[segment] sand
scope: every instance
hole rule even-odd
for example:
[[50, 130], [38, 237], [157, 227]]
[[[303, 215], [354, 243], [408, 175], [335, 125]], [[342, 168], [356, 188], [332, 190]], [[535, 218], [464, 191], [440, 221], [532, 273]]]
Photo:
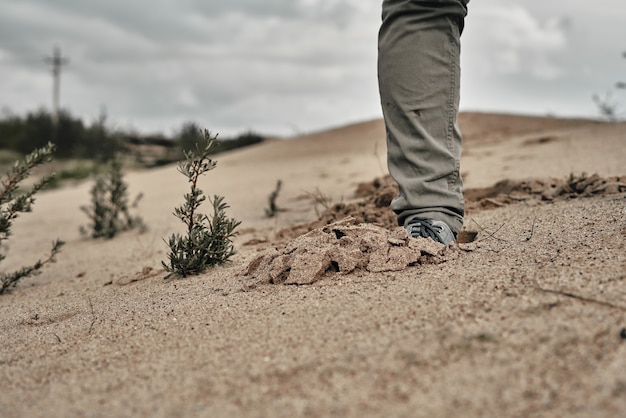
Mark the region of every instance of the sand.
[[[620, 417], [626, 414], [626, 192], [622, 185], [626, 171], [626, 123], [468, 113], [460, 115], [465, 138], [462, 171], [469, 197], [465, 229], [474, 241], [448, 249], [412, 247], [389, 226], [383, 185], [386, 174], [384, 128], [379, 119], [287, 140], [276, 140], [217, 156], [218, 168], [205, 176], [200, 186], [207, 194], [222, 194], [230, 206], [228, 214], [242, 221], [233, 261], [195, 277], [166, 280], [161, 265], [168, 251], [163, 239], [183, 228], [172, 214], [188, 187], [174, 165], [126, 174], [131, 194], [144, 193], [138, 212], [151, 229], [145, 233], [127, 232], [109, 241], [82, 239], [78, 228], [88, 221], [78, 207], [89, 202], [90, 182], [38, 194], [33, 213], [22, 215], [16, 222], [3, 272], [43, 258], [56, 237], [67, 242], [56, 263], [46, 267], [40, 276], [24, 279], [8, 294], [0, 296], [0, 417], [200, 416], [275, 417], [311, 416], [452, 417]], [[268, 280], [269, 254], [289, 255], [288, 246], [306, 254], [321, 241], [306, 241], [313, 234], [339, 255], [311, 275], [302, 267], [297, 281], [282, 273]], [[337, 216], [376, 213], [365, 225], [324, 226]], [[276, 203], [285, 210], [269, 219], [264, 212], [278, 179], [284, 183]], [[411, 252], [368, 267], [375, 251], [406, 250]], [[558, 188], [595, 174], [593, 185], [555, 193]], [[357, 244], [341, 255], [337, 250], [357, 242], [385, 243], [368, 253]], [[383, 234], [370, 242], [361, 234]], [[348, 263], [346, 253], [361, 261]]]

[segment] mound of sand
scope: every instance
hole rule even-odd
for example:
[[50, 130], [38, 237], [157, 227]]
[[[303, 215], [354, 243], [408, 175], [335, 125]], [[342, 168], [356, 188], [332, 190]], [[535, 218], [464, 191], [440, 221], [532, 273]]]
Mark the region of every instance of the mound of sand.
[[315, 229], [293, 240], [281, 249], [271, 248], [260, 255], [249, 264], [246, 275], [251, 276], [256, 284], [311, 284], [332, 273], [347, 274], [360, 271], [377, 272], [400, 271], [410, 266], [420, 264], [437, 264], [450, 257], [452, 250], [445, 251], [445, 246], [428, 239], [410, 239], [403, 227], [390, 230], [367, 223], [357, 223], [356, 219], [349, 217], [321, 228]]

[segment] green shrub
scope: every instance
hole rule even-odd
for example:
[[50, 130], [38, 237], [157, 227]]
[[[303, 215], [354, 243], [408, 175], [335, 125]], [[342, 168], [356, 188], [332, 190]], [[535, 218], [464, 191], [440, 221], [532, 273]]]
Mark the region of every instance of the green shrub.
[[232, 238], [238, 233], [234, 232], [241, 222], [227, 217], [225, 211], [228, 207], [223, 197], [215, 195], [210, 201], [213, 207], [213, 217], [198, 213], [199, 206], [207, 199], [202, 190], [198, 188], [197, 183], [200, 176], [215, 168], [217, 162], [209, 158], [215, 145], [215, 138], [205, 129], [203, 140], [195, 144], [195, 151], [185, 150], [185, 160], [179, 164], [179, 171], [187, 177], [191, 188], [190, 192], [184, 195], [185, 203], [174, 210], [174, 215], [184, 223], [186, 228], [186, 235], [173, 234], [167, 242], [170, 250], [168, 256], [169, 264], [162, 262], [164, 268], [172, 275], [183, 277], [200, 274], [212, 266], [224, 263], [235, 254]]
[[[30, 175], [33, 168], [50, 161], [54, 148], [54, 144], [48, 143], [47, 145], [34, 151], [26, 156], [23, 161], [17, 161], [2, 180], [0, 190], [0, 247], [10, 237], [13, 223], [20, 213], [30, 212], [35, 200], [34, 195], [39, 191], [52, 179], [53, 175], [47, 176], [38, 181], [30, 189], [20, 190], [19, 184]], [[44, 265], [55, 261], [55, 257], [59, 252], [64, 243], [57, 239], [53, 243], [50, 255], [45, 260], [39, 260], [30, 266], [22, 268], [14, 272], [0, 274], [0, 294], [4, 293], [10, 288], [15, 286], [20, 279], [38, 274]], [[0, 253], [0, 262], [7, 257]]]
[[147, 228], [141, 217], [131, 215], [130, 208], [135, 208], [142, 196], [141, 194], [137, 196], [133, 204], [129, 204], [127, 186], [123, 179], [121, 159], [113, 158], [106, 166], [103, 173], [97, 176], [95, 183], [91, 190], [91, 206], [81, 206], [80, 210], [86, 214], [91, 222], [87, 227], [80, 227], [81, 234], [89, 235], [93, 238], [112, 238], [120, 232], [137, 228], [143, 233]]

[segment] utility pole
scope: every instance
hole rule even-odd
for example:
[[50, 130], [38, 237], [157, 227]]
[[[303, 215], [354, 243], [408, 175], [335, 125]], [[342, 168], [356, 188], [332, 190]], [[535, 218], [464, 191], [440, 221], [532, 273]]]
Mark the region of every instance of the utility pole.
[[53, 52], [53, 57], [46, 57], [44, 60], [52, 65], [53, 85], [52, 112], [52, 121], [55, 126], [58, 124], [59, 118], [59, 105], [60, 87], [60, 83], [61, 67], [68, 63], [68, 59], [62, 56], [60, 48], [57, 46], [55, 46]]

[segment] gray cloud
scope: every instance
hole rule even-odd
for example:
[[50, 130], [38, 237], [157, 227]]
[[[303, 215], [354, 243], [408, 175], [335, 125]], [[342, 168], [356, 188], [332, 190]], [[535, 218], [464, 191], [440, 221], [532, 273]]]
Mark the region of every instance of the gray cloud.
[[[367, 36], [356, 33], [349, 23], [351, 19], [357, 22], [367, 15], [368, 9], [340, 1], [230, 1], [226, 2], [188, 1], [158, 3], [142, 1], [132, 3], [112, 1], [95, 4], [69, 0], [17, 2], [5, 1], [7, 13], [0, 17], [1, 50], [20, 68], [42, 69], [41, 57], [50, 52], [52, 44], [59, 44], [72, 61], [64, 74], [64, 104], [84, 99], [92, 109], [105, 105], [113, 112], [137, 116], [137, 122], [160, 128], [205, 114], [218, 115], [216, 119], [228, 129], [235, 129], [237, 124], [267, 124], [269, 111], [275, 116], [293, 111], [298, 115], [279, 117], [284, 132], [286, 126], [306, 124], [318, 118], [306, 112], [314, 106], [293, 106], [296, 100], [318, 100], [329, 103], [334, 99], [323, 99], [329, 90], [346, 91], [354, 88], [354, 80], [362, 80], [365, 67], [370, 80], [370, 114], [377, 111], [374, 78], [375, 29]], [[346, 44], [346, 48], [334, 48], [337, 39]], [[333, 115], [333, 123], [341, 123], [341, 114]]]
[[521, 2], [510, 0], [482, 0], [480, 7], [470, 8], [470, 16], [467, 23], [468, 30], [464, 39], [464, 53], [463, 57], [465, 80], [463, 87], [464, 108], [499, 110], [537, 114], [546, 113], [577, 116], [597, 116], [597, 109], [591, 99], [592, 94], [612, 87], [621, 70], [626, 68], [626, 60], [620, 63], [619, 53], [625, 46], [622, 41], [622, 23], [626, 17], [626, 9], [616, 0], [602, 0], [594, 3], [532, 0]]
[[568, 33], [562, 19], [551, 17], [543, 21], [532, 15], [529, 10], [521, 6], [502, 6], [498, 5], [472, 15], [473, 22], [469, 23], [482, 27], [482, 31], [471, 33], [465, 41], [465, 45], [469, 44], [478, 52], [471, 58], [488, 74], [529, 74], [533, 77], [540, 79], [554, 79], [565, 73], [566, 69], [561, 67], [556, 61], [556, 54], [566, 48], [568, 43]]
[[[357, 0], [201, 0], [155, 1], [0, 0], [0, 105], [22, 112], [49, 103], [51, 86], [49, 70], [43, 60], [57, 44], [70, 60], [62, 75], [62, 103], [74, 113], [90, 119], [106, 105], [112, 121], [147, 131], [173, 129], [185, 120], [196, 120], [214, 130], [227, 133], [249, 128], [286, 134], [296, 129], [306, 131], [380, 115], [376, 79], [376, 38], [380, 17], [380, 3]], [[554, 112], [591, 115], [595, 110], [590, 98], [595, 85], [599, 92], [621, 78], [618, 35], [625, 13], [601, 7], [617, 0], [598, 0], [593, 6], [583, 2], [543, 1], [484, 0], [472, 2], [463, 41], [463, 109], [511, 110], [531, 113]], [[615, 71], [608, 70], [607, 60], [614, 55]]]

